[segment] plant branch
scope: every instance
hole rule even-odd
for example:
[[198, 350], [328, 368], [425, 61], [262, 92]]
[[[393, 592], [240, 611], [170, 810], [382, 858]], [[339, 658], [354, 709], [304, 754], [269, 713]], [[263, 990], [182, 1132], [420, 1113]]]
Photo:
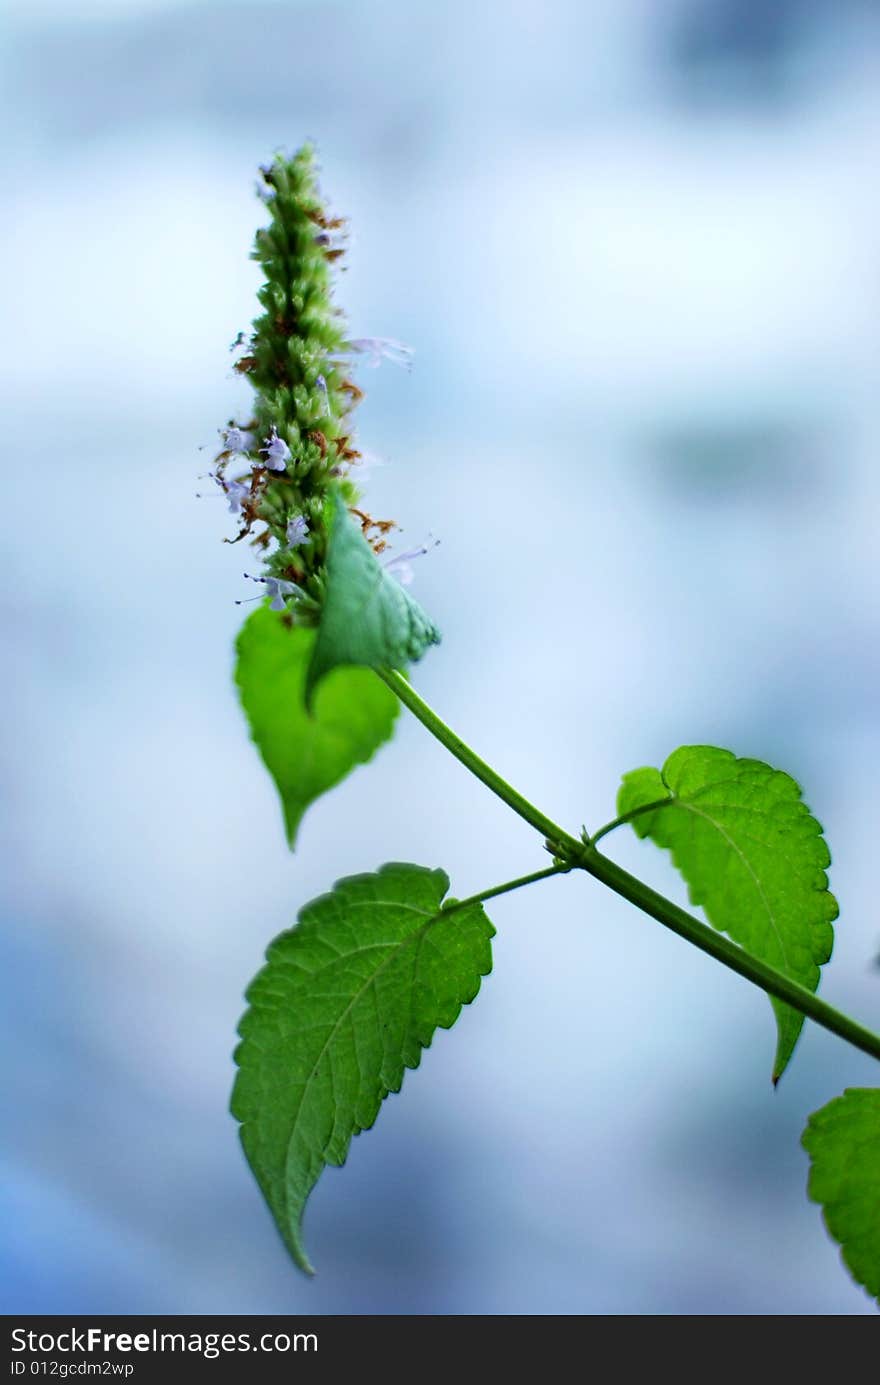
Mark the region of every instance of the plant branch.
[[376, 672], [433, 736], [482, 782], [517, 814], [549, 840], [550, 846], [563, 848], [567, 858], [581, 851], [582, 844], [547, 817], [507, 782], [472, 750], [419, 696], [404, 677], [398, 671], [378, 668]]
[[[644, 912], [762, 990], [789, 1005], [870, 1056], [880, 1060], [880, 1037], [822, 1000], [811, 991], [753, 955], [656, 892], [595, 849], [595, 841], [636, 814], [623, 815], [604, 826], [591, 841], [578, 840], [547, 817], [481, 759], [414, 691], [403, 675], [387, 668], [375, 671], [434, 737], [509, 807], [547, 839], [547, 845], [560, 859], [554, 866], [479, 894], [461, 904], [475, 903], [574, 868], [582, 869]], [[666, 799], [645, 806], [642, 812], [664, 806]]]

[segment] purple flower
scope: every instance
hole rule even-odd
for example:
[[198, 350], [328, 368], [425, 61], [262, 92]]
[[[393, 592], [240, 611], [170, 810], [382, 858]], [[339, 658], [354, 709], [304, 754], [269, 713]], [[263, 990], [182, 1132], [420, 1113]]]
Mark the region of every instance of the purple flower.
[[[266, 587], [266, 592], [270, 597], [270, 609], [277, 611], [285, 611], [287, 600], [292, 597], [302, 597], [306, 595], [298, 585], [287, 580], [268, 576], [255, 577], [249, 574], [245, 573], [246, 578], [262, 584]], [[242, 601], [235, 604], [244, 604]]]
[[411, 369], [412, 358], [414, 353], [412, 348], [395, 339], [378, 337], [369, 337], [350, 340], [347, 345], [353, 350], [364, 354], [368, 357], [367, 364], [372, 367], [376, 367], [385, 359], [406, 369]]
[[322, 396], [324, 414], [329, 416], [331, 412], [330, 407], [328, 389], [326, 381], [323, 375], [319, 374], [316, 379], [315, 386], [317, 390]]
[[407, 587], [413, 583], [414, 577], [414, 572], [411, 563], [400, 557], [385, 565], [386, 569], [390, 571], [392, 575], [402, 586]]
[[383, 562], [382, 566], [404, 586], [410, 586], [414, 577], [411, 561], [426, 554], [440, 543], [439, 539], [432, 542], [424, 544], [419, 547], [391, 557]]
[[309, 526], [303, 515], [298, 515], [288, 521], [286, 529], [287, 545], [292, 548], [296, 548], [305, 542], [309, 533]]
[[291, 453], [288, 444], [277, 435], [277, 430], [273, 428], [271, 436], [266, 439], [266, 445], [259, 450], [267, 455], [265, 464], [268, 469], [275, 471], [284, 471], [288, 462], [291, 458]]
[[[234, 480], [227, 480], [218, 470], [207, 474], [206, 479], [211, 479], [223, 491], [229, 502], [228, 507], [230, 513], [237, 516], [241, 513], [242, 506], [251, 494], [250, 486], [246, 483], [242, 483]], [[200, 492], [196, 492], [197, 498], [203, 498]]]
[[266, 587], [267, 593], [271, 598], [270, 609], [277, 611], [283, 611], [286, 606], [286, 600], [290, 597], [296, 595], [300, 590], [296, 584], [286, 580], [269, 577], [261, 578]]
[[241, 508], [251, 494], [250, 484], [230, 480], [221, 482], [229, 502], [228, 507], [229, 513], [236, 515], [241, 514]]
[[220, 432], [224, 443], [224, 450], [232, 454], [246, 454], [254, 450], [256, 441], [254, 434], [237, 426], [233, 426]]

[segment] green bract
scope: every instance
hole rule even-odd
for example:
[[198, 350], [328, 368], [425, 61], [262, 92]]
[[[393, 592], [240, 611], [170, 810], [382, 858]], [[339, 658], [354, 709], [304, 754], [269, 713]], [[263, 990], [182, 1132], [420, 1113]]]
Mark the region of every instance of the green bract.
[[325, 1165], [344, 1163], [352, 1136], [373, 1125], [385, 1096], [400, 1089], [406, 1067], [416, 1068], [437, 1027], [450, 1028], [464, 1005], [476, 997], [482, 977], [490, 971], [492, 927], [479, 903], [442, 906], [449, 882], [444, 872], [406, 864], [387, 864], [376, 873], [347, 878], [301, 910], [297, 926], [274, 940], [267, 953], [267, 963], [246, 992], [249, 1008], [240, 1025], [241, 1042], [235, 1054], [239, 1069], [231, 1103], [246, 1155], [288, 1247], [300, 1267], [310, 1272], [299, 1225], [305, 1201]]
[[338, 494], [333, 496], [324, 606], [307, 678], [306, 697], [309, 706], [319, 681], [338, 665], [357, 665], [378, 669], [387, 667], [404, 670], [408, 663], [419, 659], [427, 647], [440, 641], [439, 632], [418, 604], [408, 594], [404, 587], [380, 565]]
[[[819, 825], [800, 798], [800, 788], [791, 777], [757, 760], [736, 758], [730, 751], [705, 746], [685, 746], [671, 754], [660, 771], [648, 767], [625, 774], [618, 798], [619, 815], [631, 815], [634, 832], [669, 850], [688, 886], [691, 903], [703, 906], [709, 921], [753, 954], [813, 991], [819, 985], [819, 966], [830, 958], [833, 941], [832, 923], [839, 911], [824, 871], [831, 859]], [[803, 1025], [803, 1014], [774, 999], [779, 1037], [772, 1078], [776, 1081], [785, 1069]]]

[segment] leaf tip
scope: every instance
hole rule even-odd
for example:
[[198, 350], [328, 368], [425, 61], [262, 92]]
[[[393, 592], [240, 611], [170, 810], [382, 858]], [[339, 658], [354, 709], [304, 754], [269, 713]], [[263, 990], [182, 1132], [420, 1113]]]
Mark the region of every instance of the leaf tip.
[[282, 1233], [282, 1239], [296, 1266], [306, 1277], [313, 1279], [316, 1275], [316, 1271], [309, 1259], [304, 1246], [301, 1235], [301, 1227], [292, 1222], [287, 1230], [279, 1221], [279, 1228]]
[[295, 852], [297, 845], [298, 835], [305, 812], [305, 807], [291, 801], [285, 795], [281, 793], [281, 801], [285, 835], [288, 846], [291, 852]]

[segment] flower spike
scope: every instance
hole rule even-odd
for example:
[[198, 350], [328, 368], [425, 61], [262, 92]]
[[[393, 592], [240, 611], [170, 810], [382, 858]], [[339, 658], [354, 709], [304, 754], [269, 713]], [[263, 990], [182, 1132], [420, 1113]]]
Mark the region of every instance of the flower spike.
[[[351, 372], [353, 354], [371, 365], [387, 359], [408, 367], [412, 351], [393, 338], [350, 338], [348, 326], [333, 301], [334, 267], [349, 236], [345, 219], [327, 210], [319, 191], [314, 153], [307, 145], [292, 156], [282, 152], [260, 167], [257, 190], [264, 207], [264, 225], [256, 233], [253, 257], [262, 269], [263, 283], [259, 290], [260, 314], [232, 343], [235, 377], [247, 381], [254, 393], [245, 425], [231, 421], [220, 431], [221, 447], [212, 477], [226, 496], [229, 513], [239, 519], [240, 531], [229, 543], [249, 538], [264, 558], [262, 583], [274, 610], [284, 611], [295, 602], [298, 622], [317, 625], [327, 589], [328, 519], [334, 494], [348, 510], [356, 510], [369, 466], [378, 462], [359, 446], [351, 416], [363, 394]], [[373, 551], [380, 553], [385, 544], [383, 524], [371, 522]], [[407, 579], [405, 555], [391, 569], [402, 580]]]

